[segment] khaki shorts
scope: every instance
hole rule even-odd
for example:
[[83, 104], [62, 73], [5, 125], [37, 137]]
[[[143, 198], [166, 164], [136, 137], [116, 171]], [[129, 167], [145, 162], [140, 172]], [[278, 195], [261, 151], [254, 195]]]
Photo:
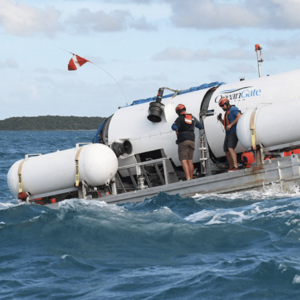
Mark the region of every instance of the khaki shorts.
[[195, 142], [190, 140], [186, 140], [178, 144], [178, 153], [179, 159], [180, 161], [185, 160], [191, 160], [193, 159], [193, 155], [195, 148]]

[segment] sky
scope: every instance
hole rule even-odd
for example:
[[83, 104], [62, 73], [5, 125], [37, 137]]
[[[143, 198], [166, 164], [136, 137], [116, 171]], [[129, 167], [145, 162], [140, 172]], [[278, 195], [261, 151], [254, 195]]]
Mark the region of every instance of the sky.
[[[160, 86], [180, 90], [216, 81], [228, 83], [239, 81], [241, 77], [249, 79], [258, 77], [257, 58], [254, 45], [259, 44], [262, 48], [263, 61], [262, 66], [262, 76], [277, 74], [300, 68], [300, 0], [91, 0], [0, 0], [0, 31], [1, 39], [0, 72], [1, 76], [0, 93], [0, 121], [11, 117], [57, 115], [66, 116], [94, 116], [107, 117], [113, 114], [118, 108], [137, 100], [155, 96]], [[94, 63], [87, 63], [75, 71], [68, 71], [68, 63], [72, 56], [72, 52]]]

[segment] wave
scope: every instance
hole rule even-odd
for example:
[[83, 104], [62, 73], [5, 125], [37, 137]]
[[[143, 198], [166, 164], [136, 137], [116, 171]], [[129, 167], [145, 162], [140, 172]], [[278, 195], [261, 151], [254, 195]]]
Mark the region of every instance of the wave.
[[[253, 191], [222, 195], [214, 194], [183, 198], [179, 195], [171, 195], [161, 192], [157, 196], [140, 203], [128, 203], [120, 205], [110, 205], [102, 201], [93, 201], [73, 199], [61, 202], [57, 210], [34, 204], [18, 204], [16, 199], [10, 199], [6, 202], [0, 203], [0, 230], [2, 250], [0, 256], [1, 269], [9, 278], [0, 282], [0, 287], [8, 287], [10, 297], [15, 299], [30, 295], [51, 299], [40, 286], [37, 277], [42, 279], [43, 285], [47, 281], [53, 293], [53, 298], [96, 299], [100, 295], [106, 299], [113, 299], [120, 294], [119, 299], [208, 299], [239, 298], [243, 299], [266, 298], [297, 299], [300, 280], [300, 267], [298, 257], [298, 250], [300, 235], [300, 196], [296, 195]], [[79, 281], [84, 283], [80, 292], [75, 287]], [[63, 277], [64, 283], [64, 291], [59, 284]], [[13, 273], [15, 277], [8, 276]]]
[[[132, 257], [141, 253], [141, 249], [148, 254], [152, 252], [157, 253], [166, 251], [171, 253], [192, 252], [223, 252], [234, 248], [239, 249], [248, 248], [260, 244], [264, 247], [285, 247], [289, 244], [297, 243], [300, 237], [300, 202], [299, 198], [287, 198], [279, 200], [266, 200], [252, 204], [242, 201], [238, 207], [216, 208], [215, 204], [210, 206], [202, 201], [191, 198], [183, 199], [179, 195], [173, 196], [161, 192], [158, 196], [137, 204], [109, 205], [102, 201], [74, 200], [67, 200], [61, 203], [58, 210], [54, 210], [34, 204], [30, 205], [26, 204], [9, 206], [5, 209], [0, 210], [0, 229], [3, 235], [10, 240], [13, 234], [16, 242], [21, 235], [25, 244], [29, 243], [33, 239], [38, 239], [41, 243], [57, 252], [70, 254], [83, 253], [91, 257], [100, 253], [104, 256], [126, 254]], [[247, 204], [242, 207], [241, 203]]]

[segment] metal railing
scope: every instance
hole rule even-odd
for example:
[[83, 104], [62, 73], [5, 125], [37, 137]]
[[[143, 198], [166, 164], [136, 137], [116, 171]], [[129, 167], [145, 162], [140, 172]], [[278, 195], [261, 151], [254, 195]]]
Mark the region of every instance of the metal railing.
[[[169, 184], [168, 173], [167, 162], [168, 158], [162, 158], [158, 159], [152, 160], [147, 161], [120, 167], [119, 166], [118, 171], [122, 171], [125, 170], [127, 171], [130, 178], [135, 189], [143, 189], [148, 187], [144, 185], [145, 178], [149, 187], [152, 187], [152, 185], [143, 167], [146, 166], [154, 166], [154, 167], [159, 178], [163, 185], [167, 185]], [[118, 172], [116, 176], [116, 177], [120, 184], [122, 189], [124, 192], [126, 191], [124, 186], [118, 174]], [[137, 177], [137, 182], [132, 174], [132, 173], [131, 169], [135, 169]], [[160, 165], [164, 166], [163, 167], [163, 175], [162, 173], [158, 166]], [[142, 177], [145, 176], [144, 178]]]

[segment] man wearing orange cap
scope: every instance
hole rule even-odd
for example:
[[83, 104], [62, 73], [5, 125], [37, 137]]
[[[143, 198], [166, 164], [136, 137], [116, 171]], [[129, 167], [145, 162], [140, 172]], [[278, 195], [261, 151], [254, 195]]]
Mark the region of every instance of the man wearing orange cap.
[[235, 150], [234, 150], [238, 143], [238, 139], [236, 133], [236, 125], [238, 121], [241, 116], [241, 112], [238, 108], [233, 105], [230, 105], [228, 98], [223, 98], [219, 100], [219, 105], [225, 112], [224, 119], [223, 121], [222, 117], [217, 116], [218, 120], [223, 124], [226, 130], [226, 134], [223, 149], [226, 154], [227, 159], [229, 163], [229, 171], [234, 171], [238, 170], [237, 156]]
[[202, 124], [192, 115], [186, 113], [186, 107], [182, 104], [178, 104], [175, 110], [179, 117], [177, 118], [172, 126], [172, 128], [177, 134], [178, 154], [180, 162], [181, 161], [184, 172], [187, 180], [193, 179], [194, 168], [193, 161], [193, 155], [195, 147], [195, 135], [194, 130], [196, 126], [199, 130], [203, 128]]

